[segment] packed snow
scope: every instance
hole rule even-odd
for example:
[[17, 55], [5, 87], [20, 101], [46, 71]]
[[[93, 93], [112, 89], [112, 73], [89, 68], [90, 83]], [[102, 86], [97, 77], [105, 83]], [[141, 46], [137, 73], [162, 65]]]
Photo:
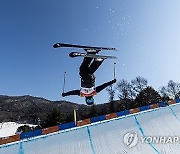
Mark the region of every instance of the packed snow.
[[128, 153], [141, 154], [154, 154], [156, 153], [179, 154], [180, 148], [180, 104], [178, 104], [169, 106], [156, 109], [153, 109], [146, 111], [113, 119], [95, 123], [84, 126], [78, 127], [63, 131], [57, 132], [51, 134], [39, 136], [40, 137], [26, 139], [19, 142], [13, 143], [9, 145], [0, 145], [0, 153], [6, 154], [13, 153], [23, 153], [28, 154], [32, 153], [45, 154], [53, 153], [70, 154], [85, 154], [111, 154], [109, 153], [118, 154]]
[[26, 124], [19, 124], [15, 122], [3, 122], [5, 123], [0, 123], [0, 138], [5, 137], [6, 137], [10, 136], [15, 135], [18, 128], [18, 127], [22, 126], [27, 125], [31, 127], [35, 126], [36, 125]]

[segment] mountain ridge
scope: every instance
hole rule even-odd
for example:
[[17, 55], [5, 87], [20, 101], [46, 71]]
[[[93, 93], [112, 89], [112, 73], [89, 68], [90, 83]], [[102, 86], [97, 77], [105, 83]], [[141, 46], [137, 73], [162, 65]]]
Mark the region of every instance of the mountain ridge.
[[31, 96], [30, 95], [18, 96], [14, 96], [0, 95], [0, 121], [2, 122], [6, 122], [10, 121], [26, 123], [37, 124], [39, 118], [43, 121], [47, 113], [51, 112], [51, 110], [55, 108], [56, 109], [63, 113], [71, 114], [69, 112], [73, 111], [73, 109], [77, 108], [81, 110], [86, 110], [88, 107], [86, 105], [82, 105], [71, 102], [60, 100], [62, 101], [52, 101], [44, 98]]

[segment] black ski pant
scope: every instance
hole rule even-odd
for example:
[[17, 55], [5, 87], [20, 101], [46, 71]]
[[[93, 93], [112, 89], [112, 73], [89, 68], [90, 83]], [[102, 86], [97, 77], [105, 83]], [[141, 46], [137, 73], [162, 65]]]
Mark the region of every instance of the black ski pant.
[[101, 64], [102, 64], [103, 60], [100, 61], [96, 59], [93, 60], [93, 58], [87, 57], [85, 57], [80, 67], [80, 73], [79, 73], [81, 77], [81, 86], [86, 87], [91, 87], [95, 85], [95, 78], [94, 74], [97, 69], [98, 69]]

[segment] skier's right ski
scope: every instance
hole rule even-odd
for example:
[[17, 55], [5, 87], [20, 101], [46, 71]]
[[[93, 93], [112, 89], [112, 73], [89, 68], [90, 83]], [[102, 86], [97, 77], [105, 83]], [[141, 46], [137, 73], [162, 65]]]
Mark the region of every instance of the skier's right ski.
[[76, 52], [72, 52], [68, 55], [72, 58], [77, 57], [86, 57], [95, 58], [108, 59], [117, 59], [117, 57], [113, 56], [99, 55], [95, 54], [91, 54], [87, 53], [88, 54], [84, 53]]
[[81, 45], [69, 44], [61, 43], [57, 43], [52, 46], [55, 48], [63, 47], [76, 48], [83, 48], [85, 50], [97, 50], [101, 51], [102, 50], [113, 50], [117, 51], [117, 49], [115, 48], [111, 48], [101, 47], [97, 47], [87, 46]]

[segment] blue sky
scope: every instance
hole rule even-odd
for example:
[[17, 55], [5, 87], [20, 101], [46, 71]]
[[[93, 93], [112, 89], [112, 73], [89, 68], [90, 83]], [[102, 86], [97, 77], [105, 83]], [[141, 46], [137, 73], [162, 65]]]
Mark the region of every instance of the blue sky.
[[[179, 59], [180, 55], [180, 0], [153, 0], [149, 1], [139, 0], [134, 1], [128, 0], [113, 0], [109, 1], [95, 0], [88, 1], [82, 0], [70, 1], [62, 0], [54, 0], [50, 1], [44, 0], [34, 0], [28, 1], [18, 0], [16, 1], [10, 0], [1, 1], [0, 10], [0, 67], [1, 71], [0, 76], [0, 94], [7, 95], [27, 95], [38, 96], [53, 100], [61, 100], [63, 99], [83, 104], [85, 99], [75, 96], [62, 98], [61, 94], [63, 82], [63, 72], [67, 71], [67, 79], [66, 90], [79, 89], [80, 85], [80, 79], [78, 73], [78, 68], [81, 64], [82, 58], [76, 58], [72, 59], [68, 57], [69, 52], [74, 51], [83, 51], [74, 49], [55, 49], [51, 46], [57, 42], [69, 43], [87, 45], [113, 47], [117, 48], [120, 52], [115, 52], [103, 51], [102, 54], [107, 55], [114, 55], [118, 57], [118, 60], [106, 60], [96, 74], [96, 84], [98, 85], [113, 79], [113, 63], [117, 62], [117, 80], [125, 79], [129, 81], [137, 76], [142, 76], [147, 78], [149, 85], [153, 86], [157, 91], [160, 86], [166, 85], [170, 79], [180, 83]], [[96, 103], [108, 102], [107, 92], [105, 91], [95, 97]]]

